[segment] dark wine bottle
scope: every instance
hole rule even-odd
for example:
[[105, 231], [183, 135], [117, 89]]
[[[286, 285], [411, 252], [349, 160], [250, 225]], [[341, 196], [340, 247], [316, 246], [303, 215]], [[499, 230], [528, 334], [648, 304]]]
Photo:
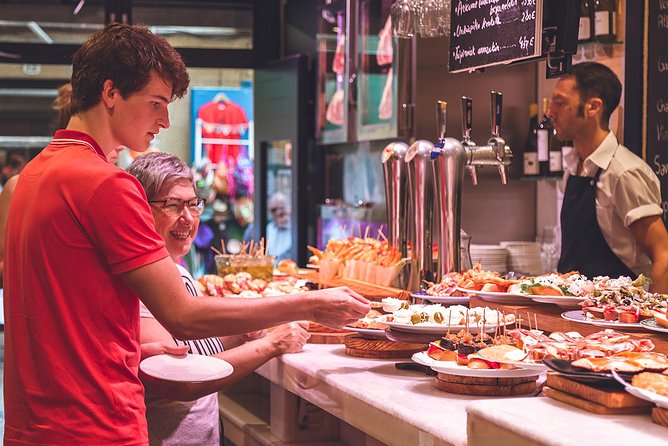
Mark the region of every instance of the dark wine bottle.
[[550, 136], [549, 145], [549, 176], [559, 176], [563, 175], [562, 150], [562, 142], [557, 139], [556, 135], [556, 131], [552, 126], [552, 131], [549, 136]]
[[583, 43], [588, 42], [593, 40], [594, 33], [593, 32], [593, 15], [592, 0], [581, 0], [580, 5], [580, 14], [579, 21], [578, 38], [578, 42]]
[[543, 116], [541, 121], [538, 125], [536, 133], [537, 141], [537, 148], [540, 176], [549, 176], [549, 148], [550, 138], [552, 137], [553, 131], [549, 118], [547, 116], [549, 109], [549, 98], [543, 98]]
[[537, 142], [538, 116], [538, 105], [535, 103], [531, 103], [529, 107], [529, 113], [530, 117], [527, 137], [524, 148], [523, 162], [523, 174], [526, 176], [533, 176], [539, 174], [539, 168], [537, 156]]
[[603, 42], [612, 42], [616, 40], [616, 28], [617, 24], [616, 9], [616, 0], [594, 0], [594, 33], [596, 40]]

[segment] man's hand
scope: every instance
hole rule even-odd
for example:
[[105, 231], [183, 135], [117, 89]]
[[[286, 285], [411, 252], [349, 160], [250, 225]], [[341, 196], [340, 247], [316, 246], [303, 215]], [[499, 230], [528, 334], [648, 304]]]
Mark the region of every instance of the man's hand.
[[176, 356], [183, 356], [188, 352], [189, 348], [188, 346], [177, 346], [172, 343], [166, 342], [151, 342], [147, 343], [141, 344], [141, 358], [142, 360], [154, 355], [163, 354], [170, 354]]
[[370, 310], [369, 300], [360, 295], [347, 287], [338, 287], [336, 288], [328, 288], [321, 290], [310, 292], [315, 294], [312, 321], [334, 328], [338, 328], [361, 318], [365, 316]]

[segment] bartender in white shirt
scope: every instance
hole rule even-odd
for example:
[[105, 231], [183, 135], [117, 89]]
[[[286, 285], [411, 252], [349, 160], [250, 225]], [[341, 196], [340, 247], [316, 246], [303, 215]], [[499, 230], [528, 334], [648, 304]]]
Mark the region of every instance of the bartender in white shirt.
[[662, 218], [660, 182], [648, 164], [618, 142], [615, 136], [609, 129], [610, 116], [620, 102], [622, 86], [616, 75], [604, 65], [592, 61], [573, 65], [571, 72], [560, 79], [553, 90], [549, 116], [560, 140], [572, 140], [575, 148], [566, 159], [565, 190], [561, 214], [562, 246], [558, 269], [561, 273], [576, 270], [589, 277], [604, 275], [614, 277], [623, 275], [633, 277], [642, 273], [650, 276], [653, 280], [652, 291], [668, 293], [668, 235]]

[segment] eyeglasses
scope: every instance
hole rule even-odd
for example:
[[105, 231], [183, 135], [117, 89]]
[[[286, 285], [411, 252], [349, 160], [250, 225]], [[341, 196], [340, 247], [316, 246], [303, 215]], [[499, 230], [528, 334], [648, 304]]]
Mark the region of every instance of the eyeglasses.
[[149, 200], [149, 203], [162, 203], [161, 211], [170, 216], [177, 217], [181, 215], [185, 207], [188, 211], [192, 216], [198, 216], [202, 214], [206, 204], [206, 200], [201, 198], [192, 198], [187, 200], [176, 198], [167, 198], [163, 200]]

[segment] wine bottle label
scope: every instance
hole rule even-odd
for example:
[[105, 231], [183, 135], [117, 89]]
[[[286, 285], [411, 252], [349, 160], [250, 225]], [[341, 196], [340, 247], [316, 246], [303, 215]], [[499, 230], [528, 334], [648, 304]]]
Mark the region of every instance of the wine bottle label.
[[549, 146], [548, 131], [544, 129], [538, 129], [537, 132], [537, 145], [538, 161], [540, 162], [549, 160], [549, 154], [548, 156]]
[[549, 156], [549, 172], [561, 172], [563, 168], [562, 163], [562, 155], [561, 151], [550, 151]]
[[539, 165], [536, 152], [525, 152], [523, 155], [523, 171], [524, 175], [539, 175]]
[[591, 25], [589, 17], [580, 17], [579, 21], [578, 38], [579, 41], [585, 41], [591, 39]]
[[609, 11], [595, 11], [595, 25], [594, 27], [596, 36], [606, 36], [612, 33], [610, 29], [608, 17], [609, 17]]

